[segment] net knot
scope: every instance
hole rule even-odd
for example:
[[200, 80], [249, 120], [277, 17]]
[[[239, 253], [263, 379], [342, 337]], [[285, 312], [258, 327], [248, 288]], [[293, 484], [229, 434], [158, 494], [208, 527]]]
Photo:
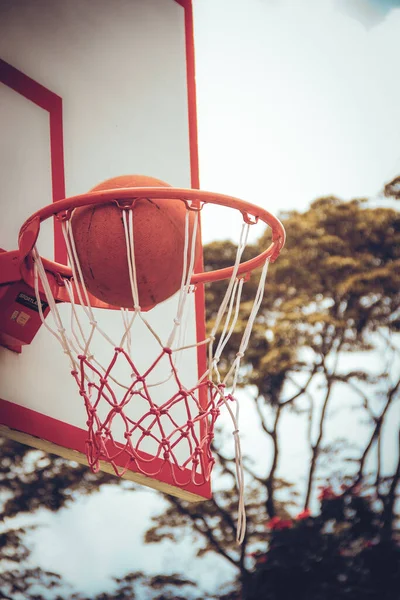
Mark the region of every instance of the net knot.
[[210, 413], [213, 417], [218, 417], [220, 413], [220, 410], [217, 408], [215, 408], [211, 410]]
[[107, 384], [107, 378], [100, 377], [99, 380], [101, 385], [103, 386]]
[[194, 424], [192, 420], [190, 418], [187, 422], [187, 426], [189, 429], [193, 429], [194, 428]]
[[123, 408], [123, 406], [119, 405], [114, 405], [113, 408], [114, 413], [118, 413], [117, 414], [121, 413], [121, 412]]
[[149, 413], [155, 416], [160, 416], [160, 411], [156, 406], [155, 408], [154, 406], [149, 409]]
[[241, 358], [244, 356], [244, 353], [240, 351], [236, 353], [236, 357]]
[[140, 313], [141, 311], [141, 307], [140, 305], [136, 305], [134, 306], [134, 310], [136, 313]]
[[173, 319], [175, 325], [179, 326], [181, 323], [181, 321], [179, 319], [175, 318], [174, 317], [174, 321]]
[[91, 323], [89, 324], [95, 327], [97, 326], [97, 321], [95, 320], [90, 320], [89, 322]]
[[162, 438], [161, 443], [165, 450], [169, 450], [170, 448], [170, 442], [166, 438]]
[[232, 431], [232, 434], [236, 437], [239, 433], [239, 429], [236, 429]]
[[172, 349], [167, 347], [164, 347], [163, 349], [164, 353], [167, 353], [165, 354], [171, 355], [172, 353]]

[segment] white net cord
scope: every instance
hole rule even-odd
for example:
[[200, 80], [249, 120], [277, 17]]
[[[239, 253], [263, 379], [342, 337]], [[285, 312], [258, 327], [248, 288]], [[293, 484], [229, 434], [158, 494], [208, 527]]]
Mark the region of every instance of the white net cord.
[[[250, 226], [248, 222], [243, 223], [231, 276], [209, 337], [197, 343], [186, 343], [189, 319], [188, 300], [194, 293], [194, 287], [191, 283], [195, 268], [196, 256], [196, 242], [198, 231], [198, 211], [186, 209], [183, 257], [183, 268], [175, 315], [168, 334], [163, 340], [141, 310], [139, 288], [136, 268], [133, 217], [133, 208], [121, 208], [125, 240], [129, 279], [133, 303], [133, 309], [119, 308], [123, 333], [119, 340], [112, 339], [115, 332], [106, 333], [96, 320], [84, 280], [70, 220], [63, 221], [62, 228], [73, 280], [64, 279], [64, 283], [70, 302], [70, 311], [67, 324], [63, 324], [63, 318], [53, 294], [45, 269], [35, 246], [33, 252], [35, 293], [42, 322], [59, 343], [70, 361], [71, 371], [78, 372], [82, 357], [90, 368], [83, 376], [89, 383], [88, 397], [96, 388], [95, 378], [109, 378], [122, 392], [121, 406], [128, 401], [126, 394], [140, 392], [139, 386], [130, 392], [133, 378], [137, 377], [137, 371], [131, 372], [129, 381], [124, 381], [111, 375], [111, 368], [122, 348], [131, 358], [134, 345], [133, 327], [136, 320], [141, 320], [162, 351], [168, 350], [172, 357], [170, 375], [153, 382], [145, 382], [146, 389], [164, 384], [175, 375], [184, 352], [201, 345], [206, 345], [207, 364], [205, 372], [198, 378], [197, 385], [208, 384], [208, 403], [212, 402], [211, 396], [218, 397], [227, 410], [232, 422], [235, 454], [235, 471], [238, 493], [237, 543], [242, 544], [246, 529], [246, 516], [244, 496], [244, 473], [239, 431], [239, 404], [235, 397], [242, 358], [248, 346], [250, 335], [262, 301], [269, 263], [268, 258], [262, 268], [254, 301], [235, 359], [222, 378], [218, 366], [237, 325], [245, 279], [238, 274], [242, 256], [247, 244]], [[92, 348], [95, 335], [100, 335], [106, 344], [110, 346], [111, 361], [94, 357]], [[53, 325], [44, 317], [40, 296], [39, 281], [51, 312]]]

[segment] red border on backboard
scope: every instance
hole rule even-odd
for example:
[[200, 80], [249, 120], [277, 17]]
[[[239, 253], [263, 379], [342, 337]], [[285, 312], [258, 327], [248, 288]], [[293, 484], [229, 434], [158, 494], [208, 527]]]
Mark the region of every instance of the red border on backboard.
[[[190, 153], [191, 183], [191, 187], [195, 189], [200, 189], [198, 142], [197, 115], [197, 102], [196, 87], [195, 64], [194, 29], [193, 11], [192, 0], [174, 0], [185, 9], [185, 33], [187, 80], [188, 100], [188, 118]], [[196, 319], [196, 334], [197, 340], [204, 340], [206, 337], [205, 314], [205, 296], [204, 285], [199, 285], [196, 291], [195, 297]], [[199, 380], [205, 372], [207, 367], [206, 349], [205, 346], [198, 346], [197, 355]], [[201, 274], [204, 270], [203, 256], [200, 256], [195, 267], [195, 271]], [[205, 389], [201, 387], [200, 394], [200, 402], [202, 406], [207, 406], [207, 398]], [[201, 425], [201, 436], [206, 435], [206, 425], [202, 420]]]
[[199, 176], [198, 136], [197, 123], [197, 108], [196, 89], [195, 66], [194, 29], [192, 0], [174, 0], [184, 8], [185, 12], [185, 31], [186, 53], [187, 77], [188, 99], [189, 138], [190, 148], [191, 188], [199, 189], [200, 185]]
[[[86, 456], [87, 431], [24, 407], [0, 399], [0, 422], [15, 430], [22, 431], [29, 431], [29, 434], [62, 447], [77, 451]], [[147, 470], [153, 470], [158, 474], [154, 478], [176, 488], [171, 472], [173, 465], [168, 465], [160, 458], [155, 457], [145, 464]], [[210, 483], [205, 483], [198, 486], [191, 482], [184, 486], [184, 490], [203, 497], [210, 497]], [[115, 462], [121, 467], [125, 466], [126, 457], [122, 456], [119, 460], [118, 457]], [[144, 459], [148, 461], [152, 457], [142, 452]], [[186, 469], [187, 474], [191, 477], [191, 469]], [[139, 473], [141, 471], [133, 467], [132, 471]]]
[[[0, 81], [36, 105], [49, 113], [49, 136], [51, 156], [52, 194], [53, 203], [65, 197], [65, 182], [63, 132], [63, 106], [61, 97], [0, 58]], [[0, 422], [10, 427], [80, 452], [85, 453], [86, 431], [61, 422], [42, 414], [0, 399]], [[192, 0], [173, 0], [184, 9], [186, 66], [188, 111], [189, 145], [191, 182], [192, 188], [199, 189], [199, 169], [195, 67], [193, 9]], [[195, 301], [196, 309], [196, 331], [198, 340], [205, 340], [204, 288], [201, 284], [196, 291]], [[55, 261], [67, 264], [67, 256], [61, 229], [61, 224], [54, 220], [54, 243]], [[206, 498], [211, 496], [211, 482], [200, 486], [189, 484], [185, 489]], [[206, 368], [206, 357], [204, 345], [198, 347], [198, 364], [199, 376], [203, 374]], [[158, 478], [166, 483], [174, 485], [171, 473], [163, 472]], [[201, 259], [196, 267], [197, 272], [204, 271]], [[202, 425], [202, 436], [206, 432]]]
[[[0, 82], [4, 84], [10, 88], [49, 113], [49, 128], [52, 184], [52, 198], [54, 202], [65, 198], [65, 182], [64, 159], [63, 132], [62, 98], [50, 90], [6, 62], [0, 58]], [[55, 260], [63, 264], [67, 264], [67, 255], [60, 222], [54, 219], [54, 252]]]

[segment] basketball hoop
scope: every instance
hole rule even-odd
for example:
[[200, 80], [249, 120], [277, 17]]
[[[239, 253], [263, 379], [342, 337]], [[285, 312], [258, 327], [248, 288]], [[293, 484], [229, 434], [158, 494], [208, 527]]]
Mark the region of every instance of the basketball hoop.
[[[269, 263], [275, 261], [285, 242], [284, 228], [278, 219], [265, 210], [247, 202], [226, 195], [167, 187], [134, 187], [91, 192], [56, 202], [37, 211], [22, 226], [19, 237], [20, 272], [25, 282], [35, 290], [37, 304], [43, 324], [58, 341], [69, 361], [72, 376], [75, 380], [86, 409], [88, 434], [86, 448], [89, 467], [96, 472], [102, 459], [110, 463], [118, 477], [134, 464], [136, 471], [153, 478], [163, 469], [169, 469], [175, 485], [183, 487], [189, 483], [200, 486], [210, 479], [213, 460], [211, 450], [215, 423], [222, 407], [227, 410], [233, 422], [236, 460], [236, 471], [239, 495], [238, 542], [244, 540], [245, 518], [243, 495], [243, 479], [238, 422], [238, 404], [235, 397], [241, 360], [247, 348], [252, 328], [262, 300]], [[181, 284], [176, 296], [175, 308], [168, 331], [160, 333], [141, 306], [135, 263], [134, 206], [141, 199], [156, 200], [161, 203], [179, 200], [185, 205], [184, 255]], [[89, 292], [83, 276], [72, 225], [74, 211], [81, 207], [106, 205], [111, 203], [119, 207], [125, 236], [132, 304], [132, 309], [107, 304]], [[199, 215], [205, 204], [225, 206], [241, 213], [243, 220], [240, 238], [233, 266], [219, 270], [196, 272], [196, 239], [199, 235]], [[226, 291], [211, 331], [202, 341], [186, 339], [185, 322], [203, 284], [228, 279]], [[245, 329], [234, 360], [225, 375], [221, 375], [218, 364], [238, 319], [242, 291], [247, 277], [255, 268], [260, 270], [257, 290]], [[68, 255], [69, 267], [40, 257], [36, 244], [40, 233], [41, 223], [54, 216], [61, 224]], [[259, 221], [264, 222], [272, 230], [272, 243], [260, 255], [246, 262], [241, 262], [250, 228]], [[149, 347], [154, 348], [153, 360], [145, 366], [140, 365], [133, 333], [135, 327], [140, 327], [149, 337]], [[185, 385], [186, 367], [196, 353], [199, 365], [198, 377], [195, 385]], [[97, 310], [102, 308], [113, 309], [109, 330], [99, 325], [96, 318]], [[104, 351], [100, 356], [93, 356], [93, 338], [102, 339]], [[43, 314], [42, 301], [48, 303], [52, 319]], [[185, 419], [179, 421], [175, 409], [184, 407]]]

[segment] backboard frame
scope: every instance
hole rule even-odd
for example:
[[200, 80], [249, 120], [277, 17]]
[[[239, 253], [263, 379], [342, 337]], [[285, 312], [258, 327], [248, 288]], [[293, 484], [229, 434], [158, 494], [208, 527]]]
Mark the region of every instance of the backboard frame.
[[[37, 448], [86, 464], [85, 447], [86, 432], [80, 429], [4, 399], [0, 399], [0, 412], [1, 432], [8, 437]], [[48, 113], [49, 117], [49, 136], [51, 164], [52, 201], [56, 202], [64, 198], [66, 194], [64, 158], [63, 99], [54, 92], [12, 65], [0, 59], [0, 83], [5, 85]], [[170, 0], [182, 7], [185, 30], [186, 75], [189, 142], [190, 172], [192, 188], [199, 188], [199, 173], [194, 43], [192, 0]], [[188, 485], [185, 489], [175, 488], [168, 473], [161, 473], [159, 481], [130, 470], [124, 477], [137, 482], [183, 498], [192, 501], [198, 501], [211, 496], [211, 486], [209, 482], [201, 486]], [[198, 339], [205, 339], [204, 307], [204, 288], [200, 285], [195, 297], [196, 311], [196, 331]], [[66, 253], [60, 225], [55, 221], [54, 232], [54, 257], [57, 262], [66, 264]], [[206, 364], [206, 357], [200, 345], [198, 352], [198, 371], [203, 374]], [[107, 472], [114, 472], [108, 464], [102, 462], [101, 469]], [[200, 263], [196, 269], [202, 270]]]

